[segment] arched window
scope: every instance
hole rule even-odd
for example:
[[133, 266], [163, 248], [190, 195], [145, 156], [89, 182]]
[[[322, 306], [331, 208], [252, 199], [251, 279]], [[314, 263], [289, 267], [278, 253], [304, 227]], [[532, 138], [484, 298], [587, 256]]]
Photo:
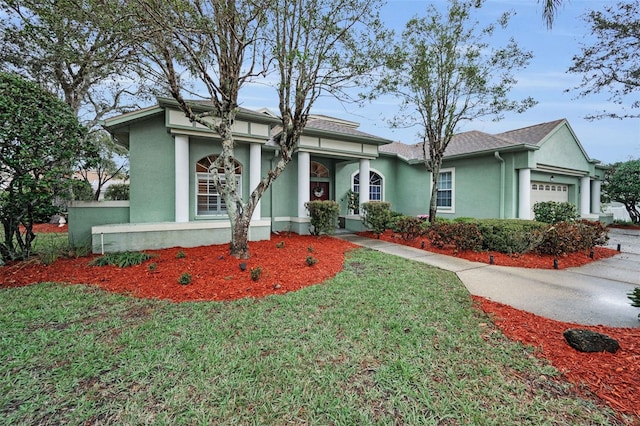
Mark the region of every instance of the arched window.
[[313, 161], [310, 164], [310, 177], [315, 178], [329, 178], [329, 171], [326, 166], [325, 166], [321, 163]]
[[[214, 164], [218, 156], [214, 155], [210, 155], [199, 160], [196, 164], [196, 172], [197, 192], [196, 215], [222, 215], [227, 213], [226, 205], [224, 200], [215, 187], [213, 175], [215, 173]], [[235, 160], [235, 175], [239, 193], [241, 196], [241, 187], [242, 166]], [[217, 171], [222, 183], [225, 183], [224, 171], [222, 167], [218, 167]]]
[[[374, 171], [370, 171], [369, 188], [369, 201], [382, 201], [382, 196], [383, 180], [382, 176]], [[353, 178], [353, 183], [352, 188], [355, 193], [359, 193], [360, 179], [360, 174], [356, 173]]]

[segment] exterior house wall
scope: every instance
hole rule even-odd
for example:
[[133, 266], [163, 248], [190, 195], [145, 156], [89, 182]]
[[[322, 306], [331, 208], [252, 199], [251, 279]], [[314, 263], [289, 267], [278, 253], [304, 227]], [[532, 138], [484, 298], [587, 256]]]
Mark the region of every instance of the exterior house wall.
[[175, 163], [174, 159], [175, 153], [173, 137], [167, 133], [163, 117], [156, 117], [131, 125], [130, 132], [129, 152], [130, 156], [130, 223], [136, 223], [174, 221], [175, 217], [174, 209], [175, 205], [175, 184], [174, 175]]
[[567, 126], [561, 126], [542, 144], [540, 149], [533, 154], [536, 164], [557, 165], [561, 165], [563, 168], [589, 172], [592, 168], [572, 133]]
[[129, 220], [129, 201], [92, 201], [90, 202], [72, 202], [68, 211], [68, 222], [70, 226], [68, 235], [71, 246], [76, 247], [87, 247], [92, 245], [92, 227], [98, 225], [127, 223]]

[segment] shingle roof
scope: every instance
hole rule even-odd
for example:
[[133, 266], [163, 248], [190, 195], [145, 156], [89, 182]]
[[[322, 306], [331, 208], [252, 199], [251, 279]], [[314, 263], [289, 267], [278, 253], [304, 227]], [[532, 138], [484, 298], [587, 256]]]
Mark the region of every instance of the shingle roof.
[[521, 143], [536, 145], [540, 143], [546, 136], [560, 124], [566, 120], [564, 119], [560, 119], [523, 128], [505, 132], [495, 135], [497, 136], [515, 141]]
[[[547, 135], [559, 125], [565, 121], [564, 119], [554, 121], [540, 124], [493, 135], [478, 131], [470, 131], [454, 135], [445, 152], [445, 157], [476, 153], [496, 150], [523, 145], [537, 145], [541, 143]], [[379, 147], [380, 152], [399, 155], [410, 160], [415, 160], [422, 159], [423, 153], [422, 143], [410, 145], [404, 144], [399, 141]]]

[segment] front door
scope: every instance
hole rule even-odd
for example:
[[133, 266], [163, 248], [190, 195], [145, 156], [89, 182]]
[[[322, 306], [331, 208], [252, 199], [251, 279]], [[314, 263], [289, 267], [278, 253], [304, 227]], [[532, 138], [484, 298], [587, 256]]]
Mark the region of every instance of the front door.
[[321, 200], [319, 201], [329, 200], [329, 182], [310, 182], [310, 200], [314, 201]]

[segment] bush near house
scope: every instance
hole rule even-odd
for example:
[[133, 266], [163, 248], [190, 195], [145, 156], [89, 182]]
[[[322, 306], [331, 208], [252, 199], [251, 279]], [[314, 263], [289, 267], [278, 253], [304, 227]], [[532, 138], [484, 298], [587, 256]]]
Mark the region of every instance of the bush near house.
[[550, 201], [546, 202], [540, 202], [535, 204], [533, 209], [536, 221], [553, 224], [561, 222], [573, 221], [579, 217], [575, 205], [568, 202], [559, 202]]
[[323, 201], [312, 201], [305, 203], [305, 206], [309, 212], [310, 220], [310, 233], [317, 236], [323, 234], [333, 234], [338, 225], [339, 211], [339, 205], [337, 202], [329, 200], [325, 200]]
[[557, 223], [553, 225], [532, 221], [493, 219], [485, 219], [472, 221], [466, 218], [461, 221], [438, 221], [429, 227], [428, 236], [433, 246], [437, 247], [454, 246], [457, 250], [494, 251], [511, 255], [529, 252], [544, 254], [560, 255], [590, 249], [598, 245], [604, 245], [608, 240], [608, 231], [605, 225], [599, 222], [583, 220]]
[[420, 217], [397, 215], [391, 219], [389, 225], [393, 232], [400, 235], [404, 241], [412, 241], [419, 237], [425, 236], [429, 228], [429, 224], [428, 220]]
[[390, 222], [392, 217], [392, 213], [390, 209], [391, 204], [387, 202], [375, 201], [364, 203], [363, 202], [362, 207], [363, 214], [362, 219], [363, 224], [379, 237], [383, 233], [389, 228]]

